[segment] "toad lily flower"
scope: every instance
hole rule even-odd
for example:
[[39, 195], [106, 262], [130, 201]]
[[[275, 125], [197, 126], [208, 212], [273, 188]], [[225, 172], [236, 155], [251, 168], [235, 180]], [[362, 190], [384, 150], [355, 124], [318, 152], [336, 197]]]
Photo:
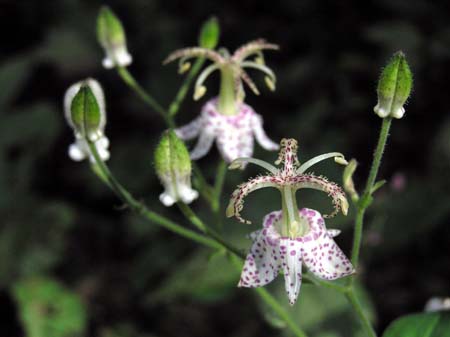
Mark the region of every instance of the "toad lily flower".
[[[219, 150], [225, 161], [230, 162], [236, 158], [252, 156], [254, 136], [261, 146], [267, 150], [278, 150], [278, 145], [270, 140], [264, 132], [262, 118], [249, 106], [243, 103], [245, 95], [243, 82], [256, 94], [260, 94], [257, 87], [245, 70], [249, 68], [261, 71], [266, 75], [265, 81], [270, 90], [275, 90], [276, 77], [271, 69], [265, 65], [262, 53], [263, 50], [277, 50], [278, 46], [262, 40], [256, 40], [239, 47], [232, 56], [224, 48], [218, 52], [210, 49], [198, 47], [187, 48], [176, 51], [168, 56], [164, 63], [168, 63], [180, 58], [179, 65], [180, 74], [186, 71], [190, 68], [189, 58], [203, 57], [213, 62], [213, 64], [204, 69], [198, 78], [195, 85], [194, 100], [200, 99], [206, 92], [205, 80], [216, 70], [220, 70], [221, 78], [219, 96], [207, 102], [203, 108], [199, 117], [190, 123], [176, 130], [177, 135], [185, 141], [199, 136], [198, 142], [191, 154], [191, 159], [198, 159], [207, 154], [216, 138]], [[249, 62], [248, 58], [256, 55], [256, 59]]]
[[[68, 153], [70, 158], [75, 161], [81, 161], [88, 157], [90, 158], [91, 162], [95, 162], [95, 159], [91, 153], [86, 138], [87, 136], [94, 144], [102, 161], [108, 160], [110, 156], [108, 149], [109, 145], [109, 140], [104, 134], [106, 122], [105, 102], [104, 95], [101, 85], [95, 79], [89, 78], [85, 80], [78, 82], [69, 87], [65, 94], [64, 101], [65, 119], [74, 132], [75, 142], [70, 145]], [[92, 108], [92, 112], [86, 117], [82, 112], [78, 111], [80, 105], [76, 102], [80, 97], [80, 92], [83, 87], [89, 88], [87, 100]]]
[[[305, 173], [310, 167], [323, 160], [333, 157], [338, 164], [347, 164], [342, 153], [332, 152], [315, 157], [300, 165], [297, 156], [297, 142], [293, 139], [282, 139], [281, 144], [281, 150], [276, 164], [284, 164], [282, 168], [277, 168], [266, 162], [252, 158], [238, 158], [230, 165], [231, 169], [240, 167], [243, 162], [256, 164], [268, 170], [270, 174], [252, 179], [248, 182], [240, 185], [233, 193], [226, 212], [228, 217], [234, 216], [241, 222], [250, 224], [250, 221], [244, 220], [240, 214], [243, 208], [244, 198], [250, 193], [260, 188], [269, 187], [277, 188], [281, 192], [282, 200], [282, 210], [272, 212], [265, 216], [262, 229], [251, 234], [253, 245], [246, 259], [238, 287], [258, 287], [266, 285], [276, 278], [280, 270], [283, 271], [286, 291], [291, 305], [294, 304], [299, 294], [302, 277], [302, 262], [315, 275], [321, 279], [332, 280], [346, 276], [354, 273], [354, 269], [350, 262], [332, 238], [339, 234], [339, 230], [326, 230], [324, 218], [329, 218], [337, 214], [341, 210], [345, 216], [348, 210], [348, 204], [345, 194], [339, 186], [323, 177]], [[335, 210], [329, 215], [322, 216], [318, 211], [305, 208], [298, 210], [295, 194], [297, 189], [310, 188], [325, 192], [331, 197]]]

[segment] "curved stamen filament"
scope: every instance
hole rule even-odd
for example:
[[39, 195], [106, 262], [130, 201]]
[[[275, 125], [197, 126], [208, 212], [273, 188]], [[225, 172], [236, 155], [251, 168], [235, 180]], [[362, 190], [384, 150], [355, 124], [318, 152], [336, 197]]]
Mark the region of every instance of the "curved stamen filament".
[[239, 76], [249, 87], [253, 92], [255, 95], [259, 95], [259, 91], [256, 85], [247, 73], [241, 68], [240, 67]]
[[250, 56], [257, 53], [262, 51], [263, 50], [278, 50], [279, 46], [275, 44], [268, 43], [263, 39], [257, 39], [259, 40], [250, 41], [249, 43], [245, 44], [239, 48], [235, 51], [232, 57], [232, 59], [238, 62], [241, 62]]
[[216, 64], [212, 64], [204, 69], [201, 73], [196, 81], [195, 86], [197, 88], [203, 85], [203, 84], [208, 77], [216, 70], [220, 68], [220, 65]]
[[341, 188], [336, 184], [327, 180], [326, 178], [314, 176], [315, 175], [297, 175], [299, 176], [289, 177], [288, 181], [295, 190], [304, 188], [308, 188], [317, 190], [322, 191], [328, 194], [328, 196], [332, 198], [334, 208], [333, 212], [328, 215], [324, 215], [324, 218], [330, 218], [335, 216], [341, 210], [344, 215], [346, 215], [348, 210], [348, 202], [346, 198], [345, 194]]
[[272, 81], [274, 83], [276, 83], [276, 77], [272, 70], [268, 67], [262, 64], [259, 64], [255, 62], [246, 61], [241, 63], [241, 67], [244, 68], [251, 68], [259, 70], [266, 74]]
[[253, 158], [241, 157], [243, 158], [238, 158], [234, 160], [230, 163], [229, 168], [231, 170], [241, 168], [242, 164], [247, 163], [251, 163], [259, 166], [264, 168], [268, 171], [275, 175], [278, 174], [279, 170], [277, 168], [270, 164], [262, 160]]
[[262, 188], [269, 187], [279, 188], [282, 183], [277, 177], [269, 176], [261, 176], [250, 180], [249, 181], [238, 186], [238, 188], [234, 191], [232, 195], [228, 206], [226, 210], [226, 216], [229, 217], [235, 216], [241, 223], [251, 224], [251, 222], [242, 218], [240, 214], [243, 208], [244, 202], [244, 198], [249, 194], [254, 191]]
[[179, 58], [184, 58], [184, 62], [185, 61], [190, 58], [199, 57], [204, 57], [210, 60], [215, 63], [224, 63], [225, 60], [220, 54], [213, 50], [199, 47], [194, 47], [190, 48], [186, 48], [177, 50], [171, 53], [163, 62], [164, 65], [169, 63]]
[[311, 159], [304, 163], [297, 169], [296, 173], [298, 174], [302, 174], [312, 166], [324, 160], [331, 158], [336, 158], [336, 157], [340, 158], [345, 159], [343, 154], [338, 152], [330, 152], [332, 153], [328, 153], [317, 156]]

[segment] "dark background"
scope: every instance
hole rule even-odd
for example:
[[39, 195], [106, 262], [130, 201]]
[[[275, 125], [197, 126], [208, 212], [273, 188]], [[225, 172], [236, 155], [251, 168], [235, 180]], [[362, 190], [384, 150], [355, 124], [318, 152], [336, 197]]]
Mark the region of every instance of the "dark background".
[[[324, 152], [339, 151], [360, 162], [355, 179], [360, 190], [366, 177], [381, 121], [372, 111], [376, 101], [376, 84], [381, 68], [397, 49], [405, 52], [414, 74], [414, 88], [403, 119], [394, 122], [379, 176], [389, 182], [379, 193], [367, 217], [360, 275], [367, 305], [380, 333], [395, 317], [422, 310], [429, 297], [450, 295], [449, 233], [450, 201], [450, 121], [448, 105], [450, 69], [450, 4], [446, 1], [249, 1], [74, 1], [0, 1], [0, 253], [0, 316], [6, 319], [1, 336], [25, 336], [20, 317], [25, 307], [18, 299], [19, 286], [36, 279], [57, 283], [75, 293], [84, 305], [78, 325], [89, 336], [111, 337], [116, 336], [269, 336], [285, 333], [279, 320], [249, 290], [235, 289], [239, 274], [223, 257], [211, 257], [209, 252], [121, 209], [119, 201], [94, 177], [87, 164], [73, 163], [66, 154], [73, 135], [63, 118], [62, 99], [67, 86], [86, 77], [95, 77], [102, 83], [106, 94], [108, 115], [107, 135], [111, 141], [110, 167], [119, 179], [151, 208], [184, 223], [176, 208], [164, 209], [157, 199], [162, 190], [153, 172], [152, 153], [164, 126], [157, 114], [146, 107], [121, 81], [115, 72], [101, 68], [102, 51], [96, 42], [95, 21], [99, 7], [106, 2], [120, 16], [126, 29], [129, 49], [134, 59], [129, 71], [166, 107], [182, 82], [175, 65], [162, 67], [161, 61], [174, 49], [196, 44], [199, 26], [212, 15], [218, 16], [222, 31], [220, 44], [232, 50], [251, 39], [262, 37], [281, 46], [281, 52], [266, 52], [266, 61], [278, 76], [277, 92], [269, 93], [258, 73], [254, 77], [262, 91], [260, 98], [248, 93], [247, 102], [264, 116], [266, 132], [275, 140], [292, 136], [300, 141], [300, 161]], [[363, 336], [342, 297], [304, 284], [298, 303], [290, 312], [310, 334], [321, 337]], [[245, 213], [256, 224], [265, 214], [280, 207], [277, 193], [264, 190], [248, 198]], [[337, 241], [346, 253], [350, 253], [353, 212], [346, 218], [340, 216], [327, 223], [344, 231]], [[226, 236], [244, 250], [250, 244], [242, 235], [251, 230], [231, 219], [223, 228]], [[329, 210], [329, 201], [317, 192], [299, 192], [299, 205]], [[260, 172], [251, 166], [245, 172], [229, 172], [224, 190], [224, 204], [236, 184]], [[193, 103], [190, 92], [176, 120], [180, 125], [196, 117], [204, 100]], [[219, 157], [216, 149], [198, 163], [212, 182]], [[326, 163], [315, 170], [340, 183], [340, 169]], [[205, 203], [199, 200], [192, 205], [208, 223], [212, 217]], [[59, 308], [40, 312], [39, 319], [55, 320]], [[207, 99], [217, 91], [217, 78], [208, 80]], [[256, 156], [273, 162], [276, 155], [257, 148]], [[269, 289], [277, 294], [283, 283], [280, 279]]]

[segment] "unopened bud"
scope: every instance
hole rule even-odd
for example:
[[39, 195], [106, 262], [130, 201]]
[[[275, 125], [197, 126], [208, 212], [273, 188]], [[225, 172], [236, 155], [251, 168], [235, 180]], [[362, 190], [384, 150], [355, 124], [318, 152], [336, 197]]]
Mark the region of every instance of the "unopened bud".
[[170, 206], [180, 200], [184, 203], [190, 203], [198, 197], [198, 192], [191, 188], [191, 162], [188, 151], [185, 145], [176, 135], [174, 131], [170, 130], [164, 133], [160, 142], [155, 151], [154, 156], [155, 170], [165, 189], [165, 190], [160, 196], [160, 201], [166, 206]]
[[199, 39], [199, 45], [204, 48], [213, 49], [217, 46], [219, 40], [220, 30], [219, 26], [218, 21], [215, 17], [212, 17], [203, 24], [200, 32]]
[[97, 21], [97, 31], [98, 41], [105, 50], [106, 56], [103, 61], [103, 66], [108, 69], [117, 66], [128, 66], [132, 61], [132, 57], [128, 52], [126, 44], [126, 38], [122, 23], [119, 19], [108, 7], [105, 6], [101, 8]]
[[382, 118], [389, 117], [398, 118], [402, 118], [405, 112], [404, 105], [410, 94], [412, 87], [412, 74], [404, 54], [401, 52], [397, 52], [388, 64], [383, 70], [379, 81], [377, 90], [378, 96], [378, 102], [374, 109], [375, 113]]
[[95, 80], [90, 78], [74, 84], [67, 90], [64, 99], [64, 104], [65, 116], [68, 124], [73, 129], [76, 140], [69, 148], [69, 156], [76, 161], [80, 161], [90, 156], [92, 162], [94, 159], [91, 155], [87, 141], [92, 142], [96, 147], [98, 153], [101, 159], [105, 160], [109, 159], [109, 153], [108, 151], [109, 141], [104, 135], [104, 130], [106, 123], [105, 103], [103, 91], [99, 83]]

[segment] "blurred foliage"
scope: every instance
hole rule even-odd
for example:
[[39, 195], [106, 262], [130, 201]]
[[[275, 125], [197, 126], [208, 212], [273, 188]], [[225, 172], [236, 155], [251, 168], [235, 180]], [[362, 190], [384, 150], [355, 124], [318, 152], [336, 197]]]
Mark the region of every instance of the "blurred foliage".
[[[165, 124], [133, 95], [114, 73], [101, 69], [102, 50], [96, 43], [95, 20], [101, 1], [62, 0], [57, 2], [3, 1], [0, 16], [5, 31], [14, 31], [14, 39], [0, 47], [0, 215], [0, 286], [11, 297], [28, 294], [10, 309], [19, 321], [34, 302], [67, 305], [54, 298], [81, 298], [88, 311], [84, 314], [73, 305], [74, 316], [60, 321], [70, 327], [66, 332], [82, 333], [87, 318], [86, 336], [129, 337], [183, 336], [274, 336], [284, 325], [246, 289], [235, 289], [239, 273], [225, 256], [203, 250], [128, 213], [90, 171], [88, 165], [70, 162], [65, 154], [73, 136], [63, 119], [62, 100], [65, 89], [74, 82], [92, 75], [103, 83], [107, 99], [108, 123], [106, 132], [111, 140], [111, 169], [126, 186], [154, 209], [184, 223], [176, 209], [163, 209], [157, 198], [162, 189], [153, 172], [152, 153]], [[300, 161], [324, 152], [339, 150], [359, 162], [354, 176], [356, 188], [361, 190], [369, 165], [380, 121], [371, 110], [376, 103], [375, 87], [381, 65], [397, 50], [405, 51], [414, 73], [415, 87], [403, 120], [394, 123], [379, 178], [389, 182], [379, 190], [368, 216], [360, 277], [366, 305], [380, 332], [394, 319], [407, 313], [421, 311], [428, 297], [450, 294], [449, 243], [450, 191], [450, 121], [446, 91], [450, 70], [450, 4], [445, 1], [324, 2], [287, 0], [278, 3], [249, 1], [114, 1], [105, 1], [122, 19], [127, 33], [129, 49], [135, 60], [129, 71], [166, 106], [181, 82], [174, 66], [161, 67], [161, 61], [174, 49], [195, 44], [200, 23], [215, 14], [221, 26], [221, 44], [233, 49], [247, 40], [263, 37], [282, 46], [281, 52], [268, 54], [266, 60], [278, 77], [276, 94], [264, 91], [260, 97], [248, 96], [248, 102], [264, 116], [266, 132], [274, 139], [294, 137], [300, 140]], [[340, 295], [304, 284], [297, 305], [289, 311], [315, 337], [363, 337], [359, 327]], [[201, 201], [192, 205], [200, 215], [242, 249], [250, 247], [245, 235], [258, 227], [245, 227], [232, 220], [217, 223]], [[264, 190], [249, 196], [244, 212], [256, 225], [266, 213], [279, 208], [279, 194]], [[344, 230], [337, 241], [346, 253], [350, 251], [352, 210], [347, 218], [341, 216], [327, 222], [328, 226]], [[332, 207], [325, 196], [312, 190], [298, 193], [299, 205], [327, 211]], [[237, 183], [261, 172], [250, 166], [244, 173], [229, 172], [224, 191], [223, 204]], [[201, 106], [189, 96], [182, 105], [177, 122], [181, 124], [195, 117]], [[326, 162], [314, 170], [341, 183], [341, 168]], [[211, 182], [214, 178], [218, 153], [198, 162]], [[22, 323], [23, 333], [12, 324], [2, 325], [2, 336], [24, 336], [30, 326]], [[280, 277], [269, 289], [287, 306]], [[257, 148], [255, 156], [272, 162], [277, 156]], [[210, 79], [208, 93], [213, 93], [217, 86]], [[51, 298], [39, 293], [50, 290]], [[1, 296], [0, 305], [10, 303]]]
[[402, 317], [393, 322], [386, 330], [383, 335], [383, 337], [445, 337], [449, 336], [450, 330], [450, 313], [442, 311], [444, 312], [432, 312], [410, 315]]
[[25, 279], [15, 284], [14, 289], [14, 295], [20, 307], [20, 317], [23, 323], [27, 337], [69, 337], [84, 336], [84, 332], [86, 325], [86, 314], [85, 309], [77, 295], [69, 291], [56, 281], [51, 279], [41, 278], [33, 278], [29, 279]]

